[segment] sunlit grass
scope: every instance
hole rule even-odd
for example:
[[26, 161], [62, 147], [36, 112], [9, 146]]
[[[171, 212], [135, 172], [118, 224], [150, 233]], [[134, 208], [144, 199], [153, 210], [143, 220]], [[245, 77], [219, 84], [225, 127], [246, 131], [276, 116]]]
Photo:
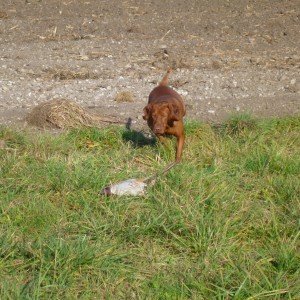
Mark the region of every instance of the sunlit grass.
[[136, 177], [146, 177], [162, 169], [174, 156], [174, 139], [168, 147], [155, 144], [136, 133], [116, 127], [74, 130], [60, 135], [33, 135], [29, 132], [18, 132], [5, 128], [0, 129], [0, 139], [6, 143], [0, 150], [0, 299], [7, 299], [136, 299], [298, 299], [300, 291], [300, 118], [257, 120], [248, 115], [234, 117], [218, 127], [191, 122], [186, 123], [186, 142], [182, 163], [173, 168], [167, 175], [158, 178], [145, 197], [99, 197], [98, 192], [109, 183]]

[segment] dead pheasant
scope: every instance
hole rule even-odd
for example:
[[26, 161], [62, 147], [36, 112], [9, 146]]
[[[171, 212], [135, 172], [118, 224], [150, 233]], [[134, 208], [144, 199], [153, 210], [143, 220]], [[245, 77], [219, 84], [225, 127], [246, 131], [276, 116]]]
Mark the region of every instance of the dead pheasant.
[[161, 172], [157, 173], [146, 178], [129, 179], [106, 187], [100, 192], [100, 195], [111, 196], [109, 195], [128, 196], [142, 196], [146, 194], [146, 190], [147, 186], [154, 183], [156, 178], [166, 173], [178, 163], [178, 162], [175, 161], [165, 167]]

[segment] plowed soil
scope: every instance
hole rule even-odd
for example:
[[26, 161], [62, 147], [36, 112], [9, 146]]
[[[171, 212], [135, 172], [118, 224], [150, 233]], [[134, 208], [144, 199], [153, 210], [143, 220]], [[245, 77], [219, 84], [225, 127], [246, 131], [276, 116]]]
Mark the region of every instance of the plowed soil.
[[[256, 1], [224, 0], [151, 0], [147, 1], [129, 0], [125, 1], [115, 0], [106, 1], [92, 0], [81, 1], [77, 0], [7, 0], [0, 3], [0, 124], [11, 126], [25, 126], [24, 116], [36, 105], [55, 99], [68, 99], [91, 111], [107, 117], [117, 118], [125, 124], [130, 117], [136, 129], [147, 126], [142, 118], [142, 112], [150, 92], [169, 67], [175, 69], [169, 83], [183, 96], [187, 107], [187, 119], [219, 123], [231, 114], [247, 112], [260, 117], [284, 116], [300, 113], [300, 0], [260, 0]], [[131, 97], [119, 97], [124, 91]]]

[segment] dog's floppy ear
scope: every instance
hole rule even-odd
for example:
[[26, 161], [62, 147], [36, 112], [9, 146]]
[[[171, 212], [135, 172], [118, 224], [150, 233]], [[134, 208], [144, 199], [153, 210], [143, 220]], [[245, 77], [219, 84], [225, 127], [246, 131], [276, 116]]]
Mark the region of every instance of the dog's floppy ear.
[[180, 113], [179, 109], [176, 105], [172, 104], [169, 104], [169, 111], [170, 109], [169, 120], [172, 121], [179, 121], [180, 119]]
[[152, 106], [153, 105], [149, 104], [145, 107], [144, 107], [143, 111], [144, 113], [143, 118], [144, 120], [148, 120], [151, 113], [152, 107]]

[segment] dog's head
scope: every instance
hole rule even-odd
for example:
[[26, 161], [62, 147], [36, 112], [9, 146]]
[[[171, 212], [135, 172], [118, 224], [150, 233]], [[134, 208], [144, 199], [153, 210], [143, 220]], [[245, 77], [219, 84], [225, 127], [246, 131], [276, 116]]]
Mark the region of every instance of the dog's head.
[[161, 103], [157, 104], [157, 103], [152, 104], [150, 103], [144, 108], [144, 112], [143, 119], [147, 121], [148, 125], [155, 134], [162, 135], [164, 134], [167, 126], [173, 126], [173, 122], [175, 121], [179, 121], [180, 119], [180, 115], [179, 110], [177, 106], [171, 103]]

